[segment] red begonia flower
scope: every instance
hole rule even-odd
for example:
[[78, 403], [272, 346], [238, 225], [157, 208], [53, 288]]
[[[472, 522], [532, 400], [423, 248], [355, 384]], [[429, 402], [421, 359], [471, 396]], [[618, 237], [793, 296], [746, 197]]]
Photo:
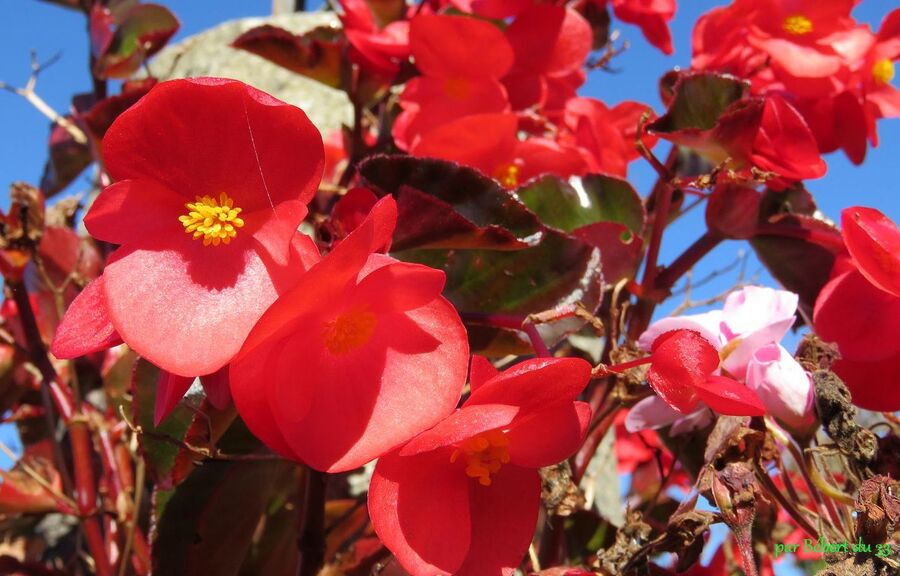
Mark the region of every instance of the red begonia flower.
[[[651, 110], [648, 106], [635, 102], [625, 101], [610, 109], [601, 101], [590, 98], [572, 98], [565, 104], [564, 123], [575, 143], [588, 152], [590, 171], [626, 177], [628, 164], [640, 156], [636, 146], [637, 127], [642, 115]], [[656, 139], [648, 137], [645, 141], [646, 146], [652, 147]]]
[[401, 148], [408, 149], [414, 145], [418, 138], [438, 126], [458, 118], [472, 114], [502, 112], [509, 108], [505, 89], [499, 80], [513, 65], [513, 51], [500, 29], [488, 22], [470, 17], [426, 14], [415, 17], [410, 23], [410, 47], [416, 66], [423, 75], [408, 81], [399, 101], [404, 110], [398, 118], [393, 128], [394, 139]]
[[842, 229], [844, 241], [861, 274], [874, 285], [900, 298], [900, 228], [877, 209], [856, 206], [842, 210]]
[[712, 374], [719, 368], [720, 358], [718, 351], [707, 339], [698, 332], [686, 329], [676, 329], [662, 334], [654, 340], [651, 350], [651, 364], [647, 374], [648, 383], [659, 396], [674, 409], [684, 414], [690, 414], [701, 400], [717, 412], [728, 415], [761, 415], [765, 413], [765, 407], [753, 391], [730, 378]]
[[[295, 241], [296, 229], [306, 214], [306, 205], [317, 189], [323, 167], [323, 144], [318, 132], [302, 111], [238, 81], [204, 78], [160, 83], [114, 122], [103, 139], [105, 167], [116, 182], [101, 193], [84, 219], [93, 237], [122, 246], [111, 256], [101, 282], [68, 310], [70, 329], [78, 325], [73, 319], [97, 314], [95, 324], [103, 326], [105, 314], [117, 334], [135, 351], [169, 373], [187, 377], [214, 373], [230, 361], [259, 317], [284, 289], [290, 286], [317, 255], [311, 242]], [[103, 339], [84, 332], [88, 347], [78, 350], [67, 336], [53, 350], [58, 357], [71, 357], [102, 344], [101, 340], [112, 338], [104, 326]], [[106, 304], [103, 313], [83, 309], [102, 300]]]
[[331, 212], [331, 222], [333, 231], [339, 239], [343, 238], [362, 224], [372, 208], [377, 203], [378, 197], [368, 188], [357, 187], [351, 189], [336, 202]]
[[461, 11], [474, 14], [491, 19], [503, 19], [515, 16], [533, 4], [533, 0], [450, 0], [450, 3]]
[[381, 457], [374, 471], [369, 491], [369, 514], [377, 534], [406, 570], [414, 576], [441, 574], [499, 574], [518, 565], [534, 534], [540, 506], [540, 467], [556, 464], [571, 455], [582, 441], [592, 414], [587, 404], [575, 400], [590, 378], [590, 365], [579, 358], [548, 358], [525, 361], [480, 384], [460, 409], [395, 452]]
[[409, 22], [403, 19], [387, 23], [381, 29], [368, 3], [363, 0], [339, 0], [342, 10], [340, 17], [348, 41], [352, 47], [351, 57], [364, 66], [369, 66], [380, 72], [390, 75], [396, 74], [400, 69], [400, 64], [409, 58]]
[[[509, 92], [509, 98], [514, 110], [520, 110], [536, 104], [543, 106], [549, 101], [564, 103], [565, 99], [557, 98], [548, 92], [557, 89], [562, 89], [574, 96], [574, 88], [571, 82], [573, 73], [579, 72], [592, 48], [593, 38], [590, 24], [574, 10], [550, 4], [533, 4], [521, 13], [506, 30], [506, 35], [515, 55], [515, 62], [511, 71], [503, 80]], [[561, 83], [555, 81], [561, 79], [568, 79]]]
[[885, 252], [896, 242], [897, 228], [878, 212], [867, 208], [854, 207], [844, 210], [843, 219], [845, 241], [855, 260], [840, 258], [835, 264], [832, 278], [824, 287], [817, 298], [813, 318], [816, 333], [825, 341], [835, 343], [841, 356], [833, 365], [832, 370], [844, 381], [851, 393], [853, 403], [867, 409], [881, 411], [900, 411], [900, 388], [895, 385], [900, 373], [900, 343], [895, 335], [900, 318], [900, 296], [891, 291], [885, 291], [870, 280], [869, 275], [890, 286], [896, 282], [896, 271], [891, 278], [889, 270], [896, 255]]
[[498, 114], [483, 114], [468, 116], [443, 125], [424, 135], [410, 151], [413, 155], [440, 158], [457, 162], [476, 168], [509, 188], [513, 188], [537, 175], [549, 173], [564, 177], [583, 174], [587, 168], [586, 161], [577, 149], [548, 139], [535, 137], [522, 141], [517, 138], [518, 119], [513, 113]]
[[691, 68], [695, 70], [728, 72], [747, 79], [763, 67], [768, 58], [766, 54], [748, 44], [746, 38], [752, 7], [749, 2], [735, 2], [730, 5], [713, 8], [698, 19], [695, 25], [692, 36], [692, 53]]
[[834, 34], [848, 30], [856, 25], [850, 14], [857, 0], [832, 0], [826, 3], [815, 0], [795, 0], [789, 3], [774, 0], [755, 1], [756, 7], [752, 24], [757, 32], [748, 36], [748, 41], [769, 55], [772, 65], [783, 70], [789, 75], [799, 77], [824, 77], [838, 73], [842, 64], [842, 57], [831, 44]]
[[389, 195], [378, 202], [365, 220], [264, 313], [230, 367], [231, 392], [239, 412], [251, 431], [274, 450], [323, 471], [338, 472], [359, 467], [437, 423], [457, 405], [467, 375], [468, 351], [466, 332], [454, 308], [440, 295], [446, 278], [441, 271], [372, 253], [387, 244], [396, 224], [396, 203]]
[[[779, 177], [770, 182], [770, 186], [784, 188], [784, 182], [818, 178], [825, 174], [827, 166], [820, 156], [817, 144], [807, 124], [798, 111], [779, 95], [771, 94], [764, 97], [751, 97], [734, 102], [720, 115], [714, 128], [706, 130], [695, 128], [684, 128], [667, 132], [659, 132], [659, 136], [678, 144], [693, 148], [712, 161], [718, 163], [727, 159], [740, 169], [748, 170], [752, 166], [775, 174]], [[647, 127], [652, 131], [657, 126], [664, 126], [668, 120], [668, 114]]]
[[671, 34], [667, 23], [673, 18], [676, 10], [676, 0], [611, 0], [612, 5], [615, 16], [624, 22], [639, 26], [646, 39], [654, 46], [666, 54], [672, 54], [673, 50]]

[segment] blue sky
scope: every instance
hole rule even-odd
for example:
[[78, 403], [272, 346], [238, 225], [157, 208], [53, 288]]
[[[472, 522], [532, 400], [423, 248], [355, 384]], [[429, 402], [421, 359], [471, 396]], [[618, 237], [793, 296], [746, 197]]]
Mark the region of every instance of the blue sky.
[[[57, 111], [66, 111], [72, 94], [89, 90], [90, 82], [87, 74], [88, 50], [84, 19], [79, 13], [35, 0], [4, 0], [4, 32], [0, 36], [0, 80], [22, 86], [29, 76], [29, 49], [36, 49], [42, 60], [61, 52], [61, 60], [42, 75], [38, 83], [38, 93]], [[642, 100], [660, 110], [656, 80], [674, 66], [686, 67], [689, 63], [691, 27], [698, 17], [711, 8], [725, 3], [709, 0], [681, 0], [672, 27], [676, 50], [674, 56], [666, 57], [645, 42], [636, 27], [614, 24], [631, 47], [613, 61], [618, 73], [593, 72], [580, 94], [602, 99], [611, 105], [626, 99]], [[864, 166], [852, 166], [841, 153], [826, 156], [829, 170], [825, 178], [808, 184], [824, 213], [835, 220], [843, 207], [859, 204], [877, 207], [895, 221], [900, 221], [900, 199], [894, 174], [900, 146], [900, 121], [887, 120], [879, 123], [880, 147], [870, 151]], [[0, 93], [0, 122], [4, 136], [0, 150], [0, 185], [14, 180], [39, 181], [46, 155], [47, 121], [21, 99], [7, 93]], [[177, 40], [231, 18], [268, 14], [272, 0], [156, 0], [172, 9], [183, 22]], [[661, 263], [670, 262], [703, 231], [702, 211], [695, 211], [667, 231], [661, 251]], [[725, 242], [698, 266], [697, 275], [721, 268], [734, 260], [746, 244], [739, 242]], [[893, 0], [863, 0], [854, 13], [857, 19], [877, 27], [882, 19], [896, 4]], [[629, 175], [639, 192], [646, 193], [653, 184], [654, 175], [648, 166], [636, 161]], [[698, 297], [708, 296], [732, 285], [734, 274], [724, 276], [698, 293]], [[70, 187], [69, 193], [87, 188], [89, 182], [84, 178]], [[752, 256], [747, 264], [749, 273], [761, 268]], [[760, 279], [764, 284], [775, 285], [764, 272]], [[661, 308], [661, 315], [671, 309], [675, 302]], [[0, 465], [6, 461], [0, 454]]]

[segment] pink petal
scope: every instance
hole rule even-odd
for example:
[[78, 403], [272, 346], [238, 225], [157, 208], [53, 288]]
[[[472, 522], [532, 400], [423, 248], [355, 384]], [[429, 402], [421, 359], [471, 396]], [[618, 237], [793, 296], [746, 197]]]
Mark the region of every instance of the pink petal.
[[651, 324], [648, 328], [639, 338], [638, 345], [641, 350], [647, 351], [651, 350], [654, 341], [664, 333], [679, 329], [688, 329], [699, 333], [718, 350], [727, 342], [722, 333], [722, 311], [715, 310], [706, 313], [663, 318]]

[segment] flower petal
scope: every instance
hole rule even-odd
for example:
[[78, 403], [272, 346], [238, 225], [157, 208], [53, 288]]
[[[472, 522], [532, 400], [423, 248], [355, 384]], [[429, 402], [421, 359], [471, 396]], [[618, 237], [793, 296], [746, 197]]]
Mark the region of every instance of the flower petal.
[[357, 298], [374, 304], [374, 309], [386, 311], [403, 311], [415, 309], [428, 303], [440, 296], [447, 278], [443, 271], [417, 264], [395, 261], [368, 274], [359, 284]]
[[255, 217], [248, 215], [247, 220], [263, 222], [253, 233], [254, 239], [277, 265], [284, 266], [288, 264], [291, 254], [291, 240], [309, 211], [303, 201], [295, 200], [283, 202], [272, 208], [264, 209], [265, 217]]
[[409, 32], [410, 48], [417, 67], [424, 75], [441, 77], [458, 76], [473, 78], [500, 78], [508, 72], [513, 63], [513, 51], [500, 29], [490, 22], [466, 16], [422, 14], [412, 19]]
[[114, 183], [101, 191], [85, 216], [84, 225], [93, 237], [108, 242], [116, 244], [151, 241], [162, 235], [185, 234], [183, 225], [177, 219], [188, 211], [185, 206], [185, 198], [153, 180], [126, 180]]
[[650, 429], [658, 429], [672, 424], [685, 416], [671, 407], [661, 397], [653, 395], [643, 399], [634, 405], [628, 412], [625, 421], [625, 427], [628, 432], [633, 433]]
[[324, 149], [320, 134], [303, 111], [239, 81], [214, 78], [195, 78], [166, 81], [158, 84], [136, 104], [119, 116], [106, 133], [103, 143], [103, 155], [107, 169], [114, 180], [135, 179], [151, 180], [190, 200], [197, 196], [227, 194], [247, 213], [270, 207], [287, 200], [309, 201], [317, 189], [324, 167]]
[[507, 434], [509, 441], [508, 450], [512, 464], [528, 468], [537, 468], [557, 464], [572, 455], [581, 444], [589, 426], [592, 412], [589, 405], [583, 402], [565, 402], [515, 419]]
[[647, 375], [648, 382], [657, 394], [671, 406], [684, 414], [691, 413], [699, 400], [695, 388], [707, 378], [719, 366], [719, 355], [711, 343], [697, 331], [679, 329], [662, 334], [654, 341], [652, 349], [652, 363]]
[[278, 295], [266, 263], [255, 250], [246, 250], [238, 240], [227, 246], [207, 246], [180, 235], [173, 238], [161, 238], [140, 249], [122, 246], [116, 254], [116, 260], [108, 265], [104, 273], [106, 299], [112, 324], [131, 348], [161, 368], [182, 376], [193, 376], [215, 372], [231, 360], [256, 322]]
[[859, 271], [871, 282], [883, 290], [900, 297], [900, 228], [877, 209], [856, 206], [842, 210], [842, 229], [845, 243], [850, 253], [859, 265]]
[[509, 464], [503, 466], [497, 474], [493, 476], [491, 486], [479, 486], [473, 482], [470, 488], [471, 541], [465, 562], [455, 574], [463, 576], [504, 573], [518, 566], [526, 553], [536, 529], [540, 507], [540, 477], [536, 470]]
[[537, 358], [522, 362], [504, 371], [481, 386], [471, 394], [464, 407], [482, 404], [504, 404], [520, 407], [523, 411], [538, 410], [545, 408], [547, 404], [575, 399], [582, 391], [590, 378], [591, 368], [590, 363], [578, 358]]
[[854, 361], [871, 361], [880, 360], [900, 353], [900, 338], [896, 338], [896, 328], [900, 323], [900, 298], [878, 288], [873, 284], [858, 270], [851, 270], [832, 279], [823, 288], [817, 299], [813, 317], [816, 332], [824, 341], [837, 343], [840, 354], [844, 359]]
[[156, 391], [154, 411], [154, 425], [157, 426], [166, 418], [180, 401], [191, 386], [195, 378], [176, 375], [161, 369]]
[[679, 329], [688, 329], [699, 333], [705, 338], [718, 350], [727, 342], [722, 333], [722, 311], [714, 310], [706, 313], [663, 318], [651, 324], [649, 328], [639, 337], [638, 345], [641, 350], [650, 351], [655, 340], [664, 333]]
[[486, 358], [479, 355], [473, 355], [471, 358], [469, 373], [470, 390], [473, 392], [483, 384], [499, 374], [501, 372]]
[[[320, 341], [311, 345], [309, 337], [287, 342], [281, 354], [294, 361], [280, 361], [265, 376], [274, 388], [270, 402], [285, 438], [299, 457], [314, 468], [331, 472], [350, 470], [370, 461], [436, 424], [453, 410], [459, 400], [466, 376], [468, 349], [464, 329], [454, 308], [442, 297], [425, 306], [405, 313], [378, 314], [376, 327], [369, 342], [360, 348], [340, 355], [331, 353]], [[308, 402], [309, 408], [299, 420], [291, 403], [299, 397], [291, 391], [302, 387], [299, 404]], [[303, 342], [309, 345], [305, 348], [294, 347]], [[247, 357], [243, 362], [254, 362], [253, 357]]]
[[110, 348], [122, 343], [122, 339], [114, 327], [110, 319], [104, 292], [105, 277], [101, 275], [85, 287], [68, 308], [57, 329], [49, 351], [59, 359], [70, 359]]
[[393, 553], [406, 570], [412, 574], [455, 574], [465, 559], [470, 546], [471, 523], [469, 494], [471, 482], [465, 474], [450, 465], [451, 450], [445, 449], [404, 457], [392, 454], [381, 457], [374, 471], [368, 493], [368, 508], [373, 527], [381, 540]]
[[255, 347], [269, 338], [274, 338], [277, 334], [292, 331], [296, 325], [296, 318], [301, 311], [309, 309], [311, 302], [319, 303], [333, 301], [334, 294], [339, 293], [350, 282], [354, 280], [372, 252], [389, 242], [396, 224], [397, 214], [396, 203], [391, 196], [386, 196], [375, 204], [363, 223], [342, 241], [323, 259], [309, 270], [295, 287], [280, 296], [277, 303], [261, 318], [247, 338], [239, 357], [247, 354]]
[[500, 404], [488, 404], [482, 405], [463, 407], [442, 420], [432, 428], [416, 436], [399, 451], [400, 455], [404, 456], [417, 454], [456, 444], [483, 432], [506, 427], [514, 420], [519, 411], [517, 407]]
[[737, 416], [763, 416], [766, 412], [765, 406], [754, 391], [732, 379], [721, 376], [709, 376], [706, 380], [695, 385], [697, 393], [704, 402], [712, 409], [721, 414]]

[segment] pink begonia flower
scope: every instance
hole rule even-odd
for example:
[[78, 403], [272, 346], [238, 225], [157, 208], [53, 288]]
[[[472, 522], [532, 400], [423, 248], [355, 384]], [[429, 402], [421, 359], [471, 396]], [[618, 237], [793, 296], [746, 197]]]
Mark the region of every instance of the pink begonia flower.
[[771, 343], [756, 350], [748, 366], [746, 377], [747, 386], [756, 391], [766, 405], [768, 411], [789, 430], [799, 435], [808, 435], [816, 428], [817, 420], [813, 407], [815, 396], [811, 377], [801, 366], [788, 351], [778, 344]]
[[654, 340], [662, 333], [681, 328], [691, 329], [701, 333], [724, 357], [722, 367], [734, 377], [741, 379], [755, 350], [767, 344], [779, 342], [794, 323], [799, 296], [791, 292], [756, 286], [748, 286], [727, 296], [722, 311], [713, 311], [701, 314], [664, 318], [652, 324], [639, 338], [639, 348], [649, 351]]
[[[723, 358], [721, 368], [724, 372], [754, 389], [772, 414], [793, 430], [803, 431], [815, 417], [812, 408], [812, 384], [809, 376], [787, 352], [776, 357], [770, 347], [779, 348], [778, 344], [793, 324], [799, 296], [791, 292], [756, 286], [749, 286], [729, 294], [722, 309], [699, 314], [665, 318], [653, 323], [640, 337], [638, 344], [641, 349], [649, 351], [657, 337], [666, 332], [678, 329], [696, 330], [715, 347]], [[626, 422], [626, 428], [632, 432], [645, 429], [654, 429], [672, 425], [671, 434], [678, 434], [702, 427], [711, 421], [711, 412], [703, 405], [687, 416], [678, 413], [654, 395], [638, 403], [630, 410]]]

